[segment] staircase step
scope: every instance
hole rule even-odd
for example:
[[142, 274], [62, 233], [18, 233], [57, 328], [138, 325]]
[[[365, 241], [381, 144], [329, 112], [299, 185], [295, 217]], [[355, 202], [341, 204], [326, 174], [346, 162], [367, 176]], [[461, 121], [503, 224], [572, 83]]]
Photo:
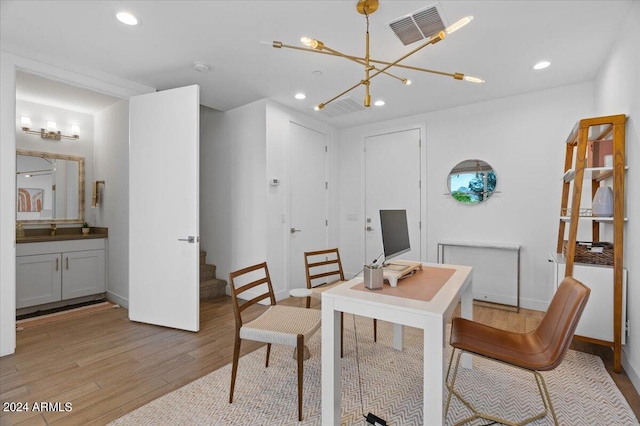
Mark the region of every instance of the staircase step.
[[200, 266], [200, 282], [205, 281], [216, 278], [216, 265], [202, 264]]
[[200, 284], [200, 300], [208, 299], [213, 297], [222, 296], [226, 295], [226, 281], [217, 279], [209, 279], [211, 280], [201, 281]]

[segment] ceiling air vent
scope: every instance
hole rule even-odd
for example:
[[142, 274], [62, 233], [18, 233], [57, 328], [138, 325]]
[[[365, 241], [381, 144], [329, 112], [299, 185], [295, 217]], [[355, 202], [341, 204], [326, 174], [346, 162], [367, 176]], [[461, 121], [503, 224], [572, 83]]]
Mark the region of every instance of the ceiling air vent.
[[365, 108], [361, 102], [357, 102], [349, 97], [345, 97], [331, 102], [318, 112], [323, 115], [330, 118], [364, 110]]
[[387, 24], [404, 45], [410, 44], [420, 40], [426, 39], [439, 32], [445, 30], [448, 25], [444, 16], [440, 3], [436, 3], [421, 9], [407, 15], [393, 20]]

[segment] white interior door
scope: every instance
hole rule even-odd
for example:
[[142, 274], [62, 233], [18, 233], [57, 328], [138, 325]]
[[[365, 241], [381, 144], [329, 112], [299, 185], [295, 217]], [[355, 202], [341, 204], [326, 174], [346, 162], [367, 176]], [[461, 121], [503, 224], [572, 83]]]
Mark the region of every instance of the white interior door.
[[132, 97], [130, 102], [129, 191], [129, 315], [131, 320], [192, 331], [199, 330], [199, 87], [195, 85], [176, 89]]
[[304, 265], [304, 252], [325, 249], [327, 242], [327, 188], [326, 165], [326, 135], [291, 122], [289, 122], [289, 139], [290, 201], [290, 249], [289, 268], [290, 288], [306, 288], [306, 279]]
[[420, 128], [403, 131], [367, 137], [365, 143], [365, 263], [370, 263], [383, 252], [381, 235], [379, 209], [402, 209], [407, 211], [407, 219], [410, 239], [411, 251], [403, 254], [401, 259], [419, 261], [421, 257], [420, 225], [421, 211], [420, 168], [421, 151], [420, 144]]

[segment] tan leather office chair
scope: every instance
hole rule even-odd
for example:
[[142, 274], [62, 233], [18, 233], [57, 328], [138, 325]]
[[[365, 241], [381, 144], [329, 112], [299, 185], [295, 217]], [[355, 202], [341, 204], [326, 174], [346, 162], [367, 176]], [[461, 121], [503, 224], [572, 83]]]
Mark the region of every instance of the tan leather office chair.
[[[303, 353], [305, 342], [319, 329], [321, 321], [321, 311], [289, 306], [277, 305], [267, 265], [266, 263], [261, 263], [230, 273], [229, 277], [236, 327], [232, 373], [230, 389], [229, 403], [232, 403], [242, 339], [267, 343], [265, 367], [268, 367], [271, 344], [280, 344], [296, 348], [298, 377], [298, 419], [302, 421], [303, 361], [304, 357]], [[258, 302], [269, 298], [271, 307], [257, 318], [247, 323], [243, 322], [242, 313], [245, 309]], [[244, 292], [251, 289], [255, 292], [264, 289], [262, 293], [242, 303], [238, 297]]]
[[[310, 307], [311, 296], [320, 299], [321, 293], [346, 281], [345, 279], [338, 248], [329, 249], [307, 252], [304, 253], [307, 288], [312, 291], [312, 295], [306, 299], [306, 308]], [[343, 317], [343, 313], [341, 313], [340, 355], [343, 358], [343, 338], [344, 334]], [[377, 342], [377, 320], [373, 318], [374, 336], [374, 342]], [[333, 281], [327, 280], [328, 277], [332, 277]]]
[[[551, 411], [555, 425], [559, 424], [543, 376], [538, 372], [553, 370], [561, 363], [571, 343], [577, 325], [589, 297], [590, 289], [578, 281], [567, 276], [561, 283], [538, 327], [532, 332], [520, 333], [503, 330], [461, 318], [453, 318], [450, 343], [453, 348], [446, 377], [449, 392], [445, 410], [445, 417], [448, 412], [452, 395], [460, 399], [474, 414], [470, 417], [461, 421], [457, 425], [463, 424], [477, 418], [481, 418], [507, 425], [523, 425], [547, 415]], [[523, 420], [518, 423], [480, 412], [461, 396], [454, 388], [461, 354], [465, 352], [533, 372], [544, 407], [544, 411], [530, 418]], [[455, 363], [452, 381], [448, 385], [448, 380], [456, 349], [458, 353]]]

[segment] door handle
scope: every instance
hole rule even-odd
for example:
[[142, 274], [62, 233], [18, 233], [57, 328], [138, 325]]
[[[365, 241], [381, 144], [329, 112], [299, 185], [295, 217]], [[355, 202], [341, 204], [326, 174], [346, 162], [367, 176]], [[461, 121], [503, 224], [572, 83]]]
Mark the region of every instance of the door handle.
[[372, 231], [375, 229], [370, 226], [367, 226], [366, 229], [366, 231]]
[[290, 228], [290, 233], [293, 234], [296, 232], [301, 232], [301, 230], [300, 229], [292, 228], [294, 227]]
[[65, 258], [66, 262], [66, 270], [70, 269], [69, 268], [69, 258], [67, 257]]
[[58, 271], [59, 269], [59, 258], [56, 258], [56, 264], [55, 271]]
[[193, 236], [188, 236], [188, 238], [184, 239], [178, 239], [178, 241], [185, 241], [192, 244], [198, 242], [199, 242], [199, 237]]

